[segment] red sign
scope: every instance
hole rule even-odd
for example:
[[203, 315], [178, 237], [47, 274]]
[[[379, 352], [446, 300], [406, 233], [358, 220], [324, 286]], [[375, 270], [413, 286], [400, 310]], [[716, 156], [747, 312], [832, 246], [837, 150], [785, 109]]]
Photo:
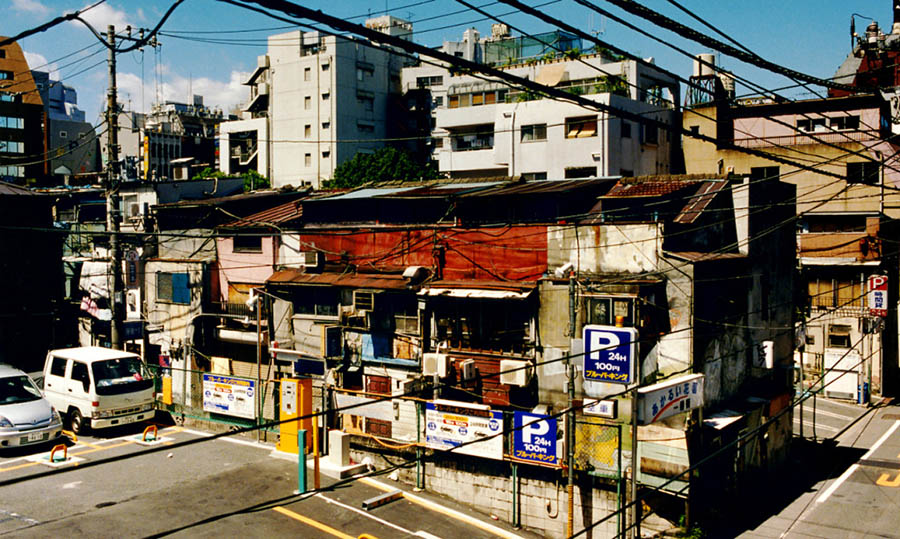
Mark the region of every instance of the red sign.
[[868, 302], [869, 312], [870, 316], [887, 317], [888, 284], [888, 277], [881, 275], [873, 275], [868, 277]]

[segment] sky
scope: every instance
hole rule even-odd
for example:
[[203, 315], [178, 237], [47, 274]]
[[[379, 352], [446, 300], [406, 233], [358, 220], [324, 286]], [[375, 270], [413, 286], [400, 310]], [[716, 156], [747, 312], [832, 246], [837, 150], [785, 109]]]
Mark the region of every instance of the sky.
[[[191, 94], [203, 95], [205, 104], [228, 111], [248, 99], [248, 88], [241, 83], [255, 66], [257, 56], [266, 53], [266, 36], [289, 30], [287, 23], [217, 0], [185, 0], [168, 19], [158, 40], [162, 46], [121, 54], [117, 57], [119, 100], [133, 110], [145, 111], [157, 100], [189, 101]], [[831, 77], [850, 51], [850, 20], [853, 13], [874, 19], [889, 33], [892, 21], [891, 0], [857, 0], [852, 2], [833, 0], [679, 0], [677, 2], [768, 61], [822, 78]], [[72, 20], [20, 41], [32, 69], [48, 70], [78, 91], [79, 107], [85, 111], [87, 120], [97, 125], [104, 102], [107, 83], [106, 50], [84, 24]], [[301, 5], [356, 23], [387, 13], [413, 22], [415, 42], [428, 46], [461, 39], [464, 29], [474, 27], [485, 37], [494, 22], [452, 0], [385, 0], [381, 2], [346, 0], [338, 2], [305, 1]], [[652, 57], [659, 66], [687, 78], [693, 72], [691, 59], [667, 46], [640, 35], [569, 0], [524, 0], [527, 4], [644, 58]], [[102, 33], [110, 23], [117, 28], [154, 28], [172, 2], [164, 0], [109, 0], [85, 13], [82, 17]], [[94, 3], [90, 0], [0, 0], [7, 5], [0, 20], [0, 35], [10, 36]], [[493, 0], [469, 0], [513, 27], [530, 34], [551, 31], [555, 28]], [[795, 84], [790, 80], [719, 54], [717, 62], [734, 73], [770, 90]], [[592, 0], [598, 5], [694, 55], [711, 51], [620, 10], [602, 0]], [[642, 4], [705, 33], [712, 32], [676, 8], [669, 0], [641, 0]], [[816, 97], [808, 88], [782, 90], [781, 94], [794, 99]], [[857, 17], [857, 32], [862, 33], [869, 21]], [[738, 95], [750, 93], [739, 85]], [[315, 24], [310, 21], [298, 20], [298, 24]]]

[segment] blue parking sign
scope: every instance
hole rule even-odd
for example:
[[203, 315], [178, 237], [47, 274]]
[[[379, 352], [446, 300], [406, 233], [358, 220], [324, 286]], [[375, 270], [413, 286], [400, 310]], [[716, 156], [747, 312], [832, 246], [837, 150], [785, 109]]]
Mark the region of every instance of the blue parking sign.
[[513, 457], [519, 460], [548, 464], [556, 464], [557, 426], [557, 418], [551, 418], [545, 415], [516, 411], [514, 415], [514, 447]]
[[583, 329], [584, 355], [583, 360], [583, 376], [584, 380], [622, 384], [630, 384], [634, 382], [634, 364], [637, 359], [636, 350], [637, 330], [633, 328], [624, 328], [612, 326], [586, 325]]

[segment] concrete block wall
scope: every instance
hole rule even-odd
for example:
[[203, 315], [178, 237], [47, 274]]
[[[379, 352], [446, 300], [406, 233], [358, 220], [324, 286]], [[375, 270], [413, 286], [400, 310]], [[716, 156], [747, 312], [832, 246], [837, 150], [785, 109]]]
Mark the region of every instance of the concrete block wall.
[[[442, 457], [439, 462], [425, 462], [425, 490], [442, 495], [469, 506], [486, 515], [492, 515], [507, 523], [513, 523], [513, 481], [510, 462], [455, 455], [451, 457]], [[567, 503], [566, 480], [558, 470], [518, 464], [519, 496], [519, 523], [524, 528], [548, 538], [566, 537]], [[615, 486], [586, 476], [576, 483], [574, 495], [574, 527], [576, 532], [614, 512], [617, 507]], [[352, 459], [358, 463], [367, 457], [372, 458], [378, 468], [389, 464], [380, 457], [381, 451], [354, 445], [351, 450]], [[616, 537], [617, 527], [616, 516], [593, 528], [586, 536], [596, 538]], [[644, 534], [660, 532], [671, 527], [670, 523], [652, 515], [641, 523]], [[416, 471], [414, 467], [400, 470], [399, 481], [412, 485], [416, 483]], [[398, 457], [414, 459], [415, 453], [409, 452], [401, 455], [390, 455], [395, 463]]]

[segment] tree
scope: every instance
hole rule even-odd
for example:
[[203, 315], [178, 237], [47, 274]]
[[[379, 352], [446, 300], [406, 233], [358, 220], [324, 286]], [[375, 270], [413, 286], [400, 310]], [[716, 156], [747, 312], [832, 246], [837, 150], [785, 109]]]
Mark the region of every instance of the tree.
[[438, 178], [439, 174], [435, 163], [431, 162], [424, 166], [420, 165], [408, 152], [390, 147], [378, 149], [372, 154], [365, 154], [359, 153], [349, 160], [336, 167], [332, 178], [323, 182], [323, 188], [352, 188], [371, 182], [432, 180]]

